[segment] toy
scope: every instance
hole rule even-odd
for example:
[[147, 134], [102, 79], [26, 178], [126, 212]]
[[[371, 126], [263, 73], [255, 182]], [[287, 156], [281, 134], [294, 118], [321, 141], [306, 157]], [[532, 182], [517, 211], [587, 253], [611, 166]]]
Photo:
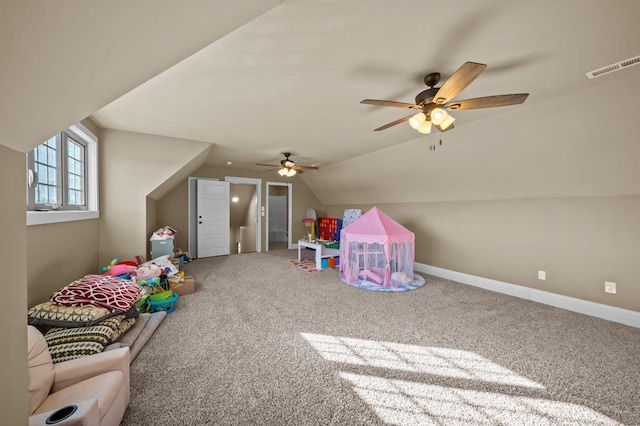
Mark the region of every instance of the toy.
[[414, 279], [408, 275], [403, 271], [399, 271], [392, 273], [391, 278], [392, 280], [402, 284], [406, 284], [412, 281]]
[[110, 267], [105, 273], [106, 275], [119, 277], [118, 276], [128, 275], [132, 274], [136, 272], [136, 267], [126, 264], [115, 264]]
[[150, 290], [156, 287], [160, 284], [160, 277], [153, 277], [149, 279], [141, 279], [137, 280], [137, 284], [141, 286], [144, 289], [148, 289]]
[[136, 271], [135, 270], [136, 281], [143, 280], [148, 280], [154, 277], [158, 277], [162, 274], [163, 270], [158, 266], [154, 264], [148, 264], [150, 265], [142, 266], [138, 267]]
[[140, 265], [144, 260], [144, 256], [136, 256], [134, 261], [129, 260], [125, 261], [120, 261], [116, 258], [112, 259], [109, 265], [101, 268], [103, 275], [118, 276], [135, 272], [136, 267]]
[[179, 248], [175, 250], [175, 252], [174, 257], [180, 261], [184, 263], [190, 262], [194, 259], [191, 258]]
[[103, 266], [101, 269], [101, 270], [105, 275], [109, 270], [110, 268], [116, 264], [117, 264], [118, 260], [119, 259], [115, 258], [114, 259], [113, 258], [108, 266]]

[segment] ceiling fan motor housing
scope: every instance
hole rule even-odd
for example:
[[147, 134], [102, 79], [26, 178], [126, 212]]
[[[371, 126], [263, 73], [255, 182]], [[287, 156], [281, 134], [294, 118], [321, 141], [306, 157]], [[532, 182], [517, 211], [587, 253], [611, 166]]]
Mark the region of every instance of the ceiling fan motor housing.
[[433, 99], [437, 92], [438, 92], [439, 88], [432, 87], [428, 89], [421, 92], [415, 97], [415, 101], [416, 105], [420, 105], [422, 106], [427, 104], [428, 103], [433, 102]]

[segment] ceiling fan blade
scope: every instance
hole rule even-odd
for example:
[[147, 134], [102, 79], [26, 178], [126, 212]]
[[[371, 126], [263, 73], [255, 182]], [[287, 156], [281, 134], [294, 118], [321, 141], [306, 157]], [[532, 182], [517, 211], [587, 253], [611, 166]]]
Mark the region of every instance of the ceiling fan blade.
[[446, 106], [448, 108], [454, 110], [477, 109], [495, 107], [520, 104], [524, 102], [530, 94], [527, 93], [520, 94], [497, 95], [463, 100], [454, 102]]
[[404, 122], [409, 120], [415, 114], [411, 114], [413, 115], [410, 115], [392, 122], [375, 129], [373, 130], [375, 131], [379, 131], [384, 130], [388, 128]]
[[382, 100], [364, 99], [359, 103], [381, 106], [386, 106], [404, 108], [410, 108], [422, 110], [422, 108], [418, 105], [400, 102], [394, 101]]
[[293, 167], [294, 169], [307, 170], [318, 170], [319, 168], [320, 167], [312, 166], [297, 166], [297, 165]]
[[455, 127], [453, 122], [449, 126], [444, 129], [439, 125], [433, 125], [441, 132], [445, 132], [451, 130]]
[[256, 165], [263, 166], [273, 167], [277, 167], [278, 168], [282, 166], [280, 165], [268, 164], [260, 163], [256, 163]]
[[461, 92], [485, 69], [487, 65], [473, 62], [466, 62], [448, 79], [438, 91], [434, 97], [433, 102], [442, 105], [448, 102]]

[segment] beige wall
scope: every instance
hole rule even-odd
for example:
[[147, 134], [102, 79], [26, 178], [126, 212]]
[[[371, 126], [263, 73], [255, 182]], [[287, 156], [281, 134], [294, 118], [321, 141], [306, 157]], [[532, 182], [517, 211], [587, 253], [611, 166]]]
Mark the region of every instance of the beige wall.
[[179, 248], [186, 252], [188, 251], [188, 227], [185, 221], [188, 213], [188, 184], [186, 179], [181, 182], [157, 202], [158, 227], [168, 225], [177, 231], [174, 241], [174, 248]]
[[163, 194], [161, 187], [170, 183], [173, 177], [198, 166], [198, 161], [203, 161], [210, 144], [201, 142], [114, 130], [103, 130], [100, 135], [101, 195], [101, 206], [99, 252], [100, 263], [104, 263], [115, 257], [122, 259], [130, 259], [148, 252], [149, 231], [157, 224], [148, 222], [158, 222], [152, 218], [158, 214], [147, 216], [147, 195], [152, 194]]
[[147, 249], [145, 256], [146, 259], [150, 259], [151, 253], [151, 246], [150, 237], [152, 233], [164, 225], [160, 225], [158, 219], [158, 201], [150, 198], [146, 196], [146, 234], [145, 234], [148, 238], [146, 239]]
[[[306, 235], [306, 230], [301, 221], [304, 217], [307, 208], [314, 208], [319, 216], [324, 214], [325, 208], [302, 180], [297, 175], [289, 179], [280, 177], [275, 171], [267, 172], [256, 172], [227, 167], [216, 167], [205, 165], [196, 170], [191, 175], [195, 177], [214, 178], [224, 180], [225, 176], [242, 177], [262, 179], [261, 200], [262, 206], [265, 206], [266, 198], [266, 182], [292, 182], [293, 203], [292, 234], [292, 241], [296, 241]], [[159, 215], [166, 219], [170, 218], [177, 228], [187, 230], [188, 226], [187, 200], [188, 194], [187, 179], [186, 179], [159, 201]], [[188, 245], [188, 238], [187, 231], [179, 233], [175, 243], [181, 244], [184, 250]], [[262, 231], [261, 238], [263, 252], [265, 249], [265, 217], [262, 217]]]
[[3, 271], [2, 288], [3, 299], [0, 311], [0, 340], [3, 345], [0, 355], [0, 401], [1, 423], [9, 425], [24, 424], [28, 414], [27, 373], [27, 363], [26, 352], [27, 346], [26, 323], [27, 295], [27, 240], [25, 204], [26, 172], [25, 154], [0, 145], [0, 179], [3, 183], [0, 187], [2, 202], [0, 228], [5, 244], [0, 245], [0, 256]]
[[[640, 196], [621, 196], [617, 197], [570, 198], [421, 203], [376, 204], [381, 210], [416, 234], [416, 262], [595, 302], [637, 311], [640, 294], [637, 278], [640, 274]], [[330, 206], [330, 213], [340, 217], [345, 208], [361, 208], [366, 212], [372, 205]], [[617, 294], [604, 293], [604, 280], [617, 282]], [[546, 281], [537, 280], [537, 270], [546, 270]]]
[[28, 306], [33, 306], [48, 300], [52, 293], [73, 281], [87, 274], [100, 273], [98, 261], [98, 249], [99, 221], [95, 219], [33, 226], [27, 226], [28, 296]]

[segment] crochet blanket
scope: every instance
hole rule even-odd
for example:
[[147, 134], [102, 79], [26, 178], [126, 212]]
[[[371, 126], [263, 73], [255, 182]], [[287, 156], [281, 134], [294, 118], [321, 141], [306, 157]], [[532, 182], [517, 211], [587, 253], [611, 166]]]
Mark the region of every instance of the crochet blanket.
[[97, 275], [89, 274], [75, 281], [53, 294], [50, 299], [52, 303], [69, 306], [95, 306], [105, 308], [111, 312], [120, 311], [125, 312], [132, 308], [139, 299], [141, 290], [141, 287], [133, 282], [109, 276]]

